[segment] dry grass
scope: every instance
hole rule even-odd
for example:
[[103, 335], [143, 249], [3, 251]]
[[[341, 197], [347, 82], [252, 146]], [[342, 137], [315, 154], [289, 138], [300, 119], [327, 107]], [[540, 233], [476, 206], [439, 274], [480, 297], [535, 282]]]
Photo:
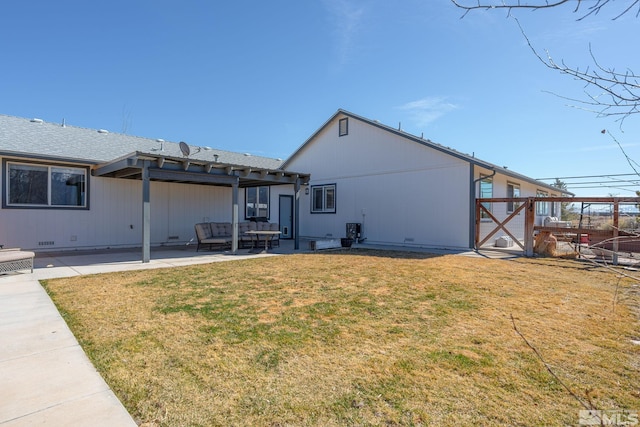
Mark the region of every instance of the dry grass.
[[551, 259], [486, 260], [454, 256], [427, 257], [409, 254], [353, 251], [346, 253], [296, 255], [159, 270], [100, 275], [48, 281], [46, 287], [93, 362], [133, 416], [146, 426], [252, 425], [257, 426], [316, 425], [576, 425], [581, 405], [564, 390], [513, 328], [510, 316], [562, 381], [583, 398], [587, 395], [599, 409], [639, 409], [640, 349], [631, 342], [640, 332], [632, 305], [638, 303], [637, 284], [578, 261]]

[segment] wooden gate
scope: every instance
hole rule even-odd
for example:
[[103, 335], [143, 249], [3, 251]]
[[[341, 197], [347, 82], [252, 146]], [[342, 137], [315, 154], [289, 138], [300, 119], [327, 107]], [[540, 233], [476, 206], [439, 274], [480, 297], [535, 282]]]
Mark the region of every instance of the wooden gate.
[[[476, 198], [475, 221], [475, 248], [479, 249], [486, 245], [500, 233], [509, 238], [522, 250], [525, 256], [534, 256], [534, 237], [540, 233], [548, 233], [575, 244], [576, 250], [587, 247], [592, 253], [609, 255], [613, 264], [617, 264], [622, 251], [628, 258], [640, 257], [640, 197], [589, 197], [585, 198], [571, 197], [531, 197], [527, 198]], [[570, 213], [571, 218], [562, 218], [558, 221], [545, 223], [542, 215], [536, 215], [536, 203], [554, 203], [567, 204], [573, 207]], [[599, 206], [597, 225], [585, 221], [585, 206]], [[626, 221], [621, 225], [620, 214], [624, 213]], [[512, 209], [499, 209], [502, 205], [510, 206]]]

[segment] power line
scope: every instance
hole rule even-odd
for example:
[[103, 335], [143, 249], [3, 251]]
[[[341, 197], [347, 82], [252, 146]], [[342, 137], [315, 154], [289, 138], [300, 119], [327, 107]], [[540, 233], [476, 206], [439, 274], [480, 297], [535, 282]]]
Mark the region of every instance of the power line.
[[620, 177], [625, 176], [632, 176], [639, 177], [640, 175], [633, 173], [629, 173], [631, 174], [612, 174], [596, 175], [574, 176], [562, 177], [540, 178], [536, 179], [540, 181], [548, 180], [552, 180], [559, 179], [557, 180], [574, 179], [598, 178]]
[[568, 191], [591, 189], [612, 189], [626, 191], [634, 194], [636, 189], [640, 187], [639, 175], [632, 173], [626, 173], [624, 174], [611, 174], [593, 175], [571, 176], [565, 177], [543, 178], [537, 179], [541, 181], [548, 180], [560, 180], [566, 187]]
[[633, 185], [640, 186], [640, 184], [638, 181], [618, 180], [614, 180], [610, 181], [584, 181], [568, 182], [564, 181], [564, 183], [568, 186], [573, 185], [594, 184], [614, 184], [612, 183], [628, 184]]

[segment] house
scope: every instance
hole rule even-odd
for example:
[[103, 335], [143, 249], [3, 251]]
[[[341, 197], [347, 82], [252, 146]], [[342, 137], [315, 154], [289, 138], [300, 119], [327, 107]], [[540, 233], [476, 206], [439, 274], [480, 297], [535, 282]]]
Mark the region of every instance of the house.
[[[143, 261], [149, 262], [150, 246], [186, 244], [194, 239], [194, 224], [200, 222], [236, 222], [254, 217], [266, 217], [272, 222], [279, 222], [285, 239], [297, 236], [294, 212], [300, 207], [294, 195], [309, 178], [308, 174], [286, 171], [281, 168], [282, 160], [255, 156], [166, 141], [69, 126], [64, 123], [49, 123], [39, 119], [29, 119], [0, 115], [0, 154], [2, 177], [2, 204], [0, 210], [0, 245], [34, 250], [139, 247], [143, 248]], [[233, 249], [238, 249], [236, 238]]]
[[[343, 110], [339, 110], [281, 165], [285, 169], [303, 170], [312, 176], [301, 197], [300, 233], [307, 238], [345, 237], [347, 223], [360, 225], [361, 239], [374, 244], [467, 249], [475, 246], [475, 200], [480, 197], [489, 198], [563, 196], [562, 191], [544, 183], [419, 137]], [[559, 202], [536, 203], [536, 223], [540, 225], [546, 216], [559, 216]], [[487, 206], [497, 219], [505, 219], [514, 209], [514, 203], [495, 203]], [[496, 227], [489, 219], [481, 218], [481, 228]], [[524, 237], [524, 226], [517, 233]]]
[[[142, 247], [142, 261], [149, 262], [151, 246], [186, 244], [194, 240], [194, 224], [201, 222], [229, 222], [233, 224], [255, 217], [265, 217], [280, 224], [283, 239], [294, 239], [297, 250], [300, 238], [319, 239], [345, 237], [347, 223], [359, 228], [361, 240], [376, 244], [469, 249], [475, 244], [475, 202], [477, 197], [562, 196], [559, 189], [446, 147], [343, 110], [339, 110], [285, 161], [149, 138], [145, 138], [24, 118], [0, 115], [0, 162], [2, 174], [2, 204], [0, 208], [0, 245], [36, 250]], [[538, 202], [536, 209], [538, 224], [547, 216], [559, 216], [559, 202]], [[486, 204], [495, 218], [504, 218], [512, 212], [516, 204]], [[492, 226], [487, 218], [481, 218], [480, 229]], [[232, 249], [237, 249], [237, 230]]]

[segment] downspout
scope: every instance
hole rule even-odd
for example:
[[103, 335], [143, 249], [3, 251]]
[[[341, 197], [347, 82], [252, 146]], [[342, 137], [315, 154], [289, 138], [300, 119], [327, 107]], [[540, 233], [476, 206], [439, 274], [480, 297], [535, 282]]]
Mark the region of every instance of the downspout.
[[476, 241], [475, 237], [476, 235], [475, 231], [476, 223], [476, 184], [483, 179], [488, 178], [493, 178], [497, 172], [494, 168], [491, 175], [485, 176], [481, 176], [474, 180], [475, 165], [472, 163], [470, 163], [470, 180], [471, 184], [470, 193], [470, 212], [469, 219], [470, 217], [469, 232], [469, 248], [479, 249], [475, 247]]

